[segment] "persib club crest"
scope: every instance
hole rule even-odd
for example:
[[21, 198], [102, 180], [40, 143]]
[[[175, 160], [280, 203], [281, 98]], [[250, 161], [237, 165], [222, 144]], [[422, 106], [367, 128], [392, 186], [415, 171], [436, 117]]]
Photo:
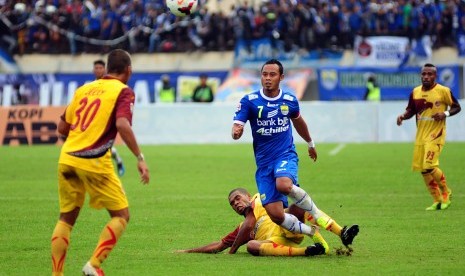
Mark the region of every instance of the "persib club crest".
[[287, 115], [289, 112], [289, 106], [288, 106], [284, 104], [285, 105], [281, 105], [280, 108], [280, 110], [283, 115]]

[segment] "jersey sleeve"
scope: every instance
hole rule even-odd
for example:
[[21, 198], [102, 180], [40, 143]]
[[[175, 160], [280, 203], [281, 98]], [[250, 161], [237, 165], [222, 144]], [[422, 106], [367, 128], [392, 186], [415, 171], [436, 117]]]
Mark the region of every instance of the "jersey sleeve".
[[249, 106], [250, 104], [247, 98], [247, 96], [246, 96], [244, 97], [243, 97], [237, 107], [234, 118], [234, 123], [242, 124], [243, 125], [247, 122], [249, 115]]
[[135, 94], [131, 88], [127, 87], [121, 91], [121, 92], [116, 102], [115, 106], [116, 114], [116, 118], [124, 117], [127, 118], [131, 125], [132, 125], [132, 111], [134, 104], [135, 98]]
[[296, 97], [294, 96], [292, 96], [292, 102], [291, 100], [289, 104], [290, 108], [290, 112], [289, 116], [291, 119], [295, 119], [299, 117], [300, 115], [300, 106], [298, 101]]
[[416, 114], [416, 109], [415, 102], [413, 98], [413, 92], [412, 92], [409, 97], [408, 106], [407, 104], [406, 111], [406, 119], [408, 119], [412, 117], [412, 116]]
[[231, 247], [233, 244], [238, 234], [240, 229], [240, 224], [235, 230], [231, 232], [220, 240], [229, 247]]
[[74, 116], [75, 111], [78, 105], [77, 106], [78, 102], [74, 100], [67, 106], [67, 107], [64, 112], [62, 116], [63, 116], [62, 118], [65, 122], [69, 124], [73, 124]]

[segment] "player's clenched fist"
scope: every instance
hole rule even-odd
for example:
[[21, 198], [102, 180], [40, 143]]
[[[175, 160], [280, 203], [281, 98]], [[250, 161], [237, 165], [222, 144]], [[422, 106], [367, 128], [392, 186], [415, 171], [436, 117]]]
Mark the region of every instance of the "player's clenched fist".
[[244, 127], [243, 125], [237, 124], [236, 123], [233, 125], [232, 132], [232, 138], [235, 140], [239, 139], [242, 136]]

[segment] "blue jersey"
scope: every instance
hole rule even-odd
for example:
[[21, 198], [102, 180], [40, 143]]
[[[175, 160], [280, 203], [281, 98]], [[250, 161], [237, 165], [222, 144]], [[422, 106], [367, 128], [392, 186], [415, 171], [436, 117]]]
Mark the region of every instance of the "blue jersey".
[[296, 97], [292, 94], [281, 90], [278, 96], [274, 98], [270, 98], [264, 95], [262, 90], [245, 95], [241, 100], [234, 117], [234, 123], [244, 124], [249, 120], [253, 138], [253, 145], [256, 163], [258, 167], [269, 165], [275, 160], [289, 153], [297, 155], [293, 141], [291, 118], [297, 118], [300, 114], [300, 108]]

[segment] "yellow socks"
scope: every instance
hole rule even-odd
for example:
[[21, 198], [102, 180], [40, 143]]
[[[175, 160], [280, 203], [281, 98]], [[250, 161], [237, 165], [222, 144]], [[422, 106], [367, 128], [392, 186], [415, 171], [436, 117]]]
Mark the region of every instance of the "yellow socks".
[[69, 243], [70, 239], [70, 235], [72, 228], [72, 226], [60, 220], [59, 220], [56, 225], [52, 235], [51, 243], [52, 265], [52, 275], [56, 276], [63, 275], [64, 268], [64, 264]]
[[326, 228], [326, 230], [327, 230], [337, 235], [337, 236], [341, 236], [342, 227], [334, 220], [328, 217], [329, 218], [328, 221]]
[[449, 200], [449, 195], [450, 191], [448, 187], [447, 186], [446, 180], [443, 172], [439, 168], [435, 168], [431, 174], [435, 181], [438, 185], [442, 196], [443, 202], [448, 202]]
[[428, 190], [433, 198], [434, 203], [438, 202], [442, 202], [442, 199], [438, 184], [436, 182], [434, 178], [432, 173], [428, 173], [426, 174], [422, 174], [424, 181]]
[[259, 251], [259, 255], [262, 256], [305, 256], [305, 252], [306, 248], [294, 247], [286, 246], [277, 244], [273, 242], [269, 243], [264, 243], [260, 245]]
[[339, 236], [341, 235], [342, 227], [334, 220], [325, 213], [324, 212], [320, 210], [322, 216], [320, 217], [316, 220], [315, 219], [312, 215], [307, 212], [305, 212], [305, 219], [311, 223], [313, 224], [317, 224], [321, 227]]
[[110, 221], [104, 228], [101, 234], [96, 248], [90, 260], [91, 265], [94, 267], [99, 268], [102, 262], [107, 258], [109, 254], [117, 243], [117, 241], [124, 231], [126, 227], [127, 223], [123, 218], [119, 217], [113, 217]]

